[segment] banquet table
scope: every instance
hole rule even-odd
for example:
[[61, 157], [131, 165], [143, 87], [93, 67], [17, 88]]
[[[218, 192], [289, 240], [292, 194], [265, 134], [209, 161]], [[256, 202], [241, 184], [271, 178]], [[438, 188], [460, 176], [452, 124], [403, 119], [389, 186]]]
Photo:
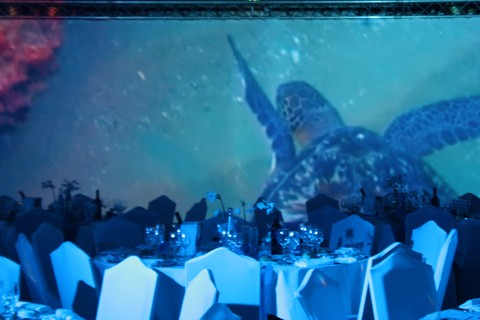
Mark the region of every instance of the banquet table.
[[[357, 314], [366, 270], [367, 261], [364, 257], [343, 259], [338, 254], [332, 253], [316, 259], [299, 259], [293, 264], [283, 264], [272, 260], [268, 261], [261, 260], [261, 287], [260, 318], [265, 319], [268, 313], [284, 319], [300, 319], [305, 317], [303, 309], [295, 298], [294, 293], [302, 281], [307, 271], [313, 268], [318, 268], [328, 276], [339, 283], [348, 314]], [[137, 253], [130, 253], [140, 256], [145, 265], [156, 270], [175, 286], [186, 286], [186, 279], [183, 265], [169, 265], [168, 260], [143, 257]], [[93, 263], [101, 275], [108, 268], [118, 263], [129, 255], [128, 251], [120, 249], [98, 255], [93, 259]], [[171, 308], [180, 309], [184, 291], [178, 290], [169, 290], [170, 303], [160, 300]], [[172, 314], [176, 312], [171, 310]]]

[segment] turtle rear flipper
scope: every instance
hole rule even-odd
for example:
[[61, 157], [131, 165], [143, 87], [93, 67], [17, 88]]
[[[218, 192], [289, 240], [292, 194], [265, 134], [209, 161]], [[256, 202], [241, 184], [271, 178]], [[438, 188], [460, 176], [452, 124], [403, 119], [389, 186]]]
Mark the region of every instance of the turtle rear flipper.
[[434, 151], [456, 143], [462, 141], [475, 138], [480, 137], [480, 96], [475, 96], [438, 102], [411, 111], [399, 117], [389, 126], [384, 135], [386, 142], [393, 151], [405, 152], [420, 157], [428, 155]]
[[271, 141], [274, 159], [274, 169], [278, 169], [282, 170], [289, 167], [295, 158], [295, 146], [288, 126], [286, 122], [278, 113], [256, 80], [249, 68], [246, 62], [236, 47], [232, 38], [228, 35], [228, 40], [242, 75], [245, 85], [245, 92], [246, 100], [250, 108], [256, 115], [259, 122], [265, 129], [268, 137]]

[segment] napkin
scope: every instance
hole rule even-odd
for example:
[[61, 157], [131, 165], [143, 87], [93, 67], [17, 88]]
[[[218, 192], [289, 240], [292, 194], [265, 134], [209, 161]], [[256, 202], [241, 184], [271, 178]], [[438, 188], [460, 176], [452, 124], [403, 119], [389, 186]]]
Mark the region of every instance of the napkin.
[[68, 320], [83, 320], [83, 318], [82, 318], [69, 309], [57, 309], [55, 312], [57, 319]]
[[40, 304], [33, 303], [29, 302], [18, 302], [17, 304], [17, 308], [36, 312], [38, 314], [53, 313], [53, 311], [50, 307]]
[[476, 312], [480, 312], [480, 298], [475, 298], [477, 299], [472, 299], [467, 301], [459, 306], [459, 308], [470, 311]]

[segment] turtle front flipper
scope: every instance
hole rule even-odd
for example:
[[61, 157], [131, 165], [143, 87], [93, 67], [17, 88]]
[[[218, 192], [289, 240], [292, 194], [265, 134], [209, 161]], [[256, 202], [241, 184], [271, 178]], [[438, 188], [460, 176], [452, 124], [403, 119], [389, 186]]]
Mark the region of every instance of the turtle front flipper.
[[260, 124], [265, 127], [268, 138], [271, 140], [272, 149], [274, 154], [274, 167], [271, 169], [278, 169], [282, 170], [289, 167], [295, 158], [295, 146], [288, 126], [286, 122], [276, 110], [256, 80], [249, 68], [246, 62], [236, 47], [232, 38], [228, 35], [228, 40], [236, 60], [245, 83], [245, 94], [246, 100], [251, 110], [255, 113]]
[[405, 152], [419, 157], [429, 155], [434, 151], [442, 148], [448, 145], [452, 145], [458, 142], [480, 137], [480, 96], [473, 96], [471, 97], [461, 98], [434, 103], [411, 111], [397, 118], [389, 127], [384, 134], [385, 140], [391, 149], [395, 151]]

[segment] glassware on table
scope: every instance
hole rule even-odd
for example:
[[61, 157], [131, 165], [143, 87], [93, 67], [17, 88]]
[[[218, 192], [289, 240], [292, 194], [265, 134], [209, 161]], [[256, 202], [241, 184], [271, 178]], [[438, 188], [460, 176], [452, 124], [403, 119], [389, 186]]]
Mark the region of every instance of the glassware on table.
[[164, 242], [165, 232], [165, 226], [159, 224], [153, 227], [145, 227], [144, 230], [144, 241], [147, 246], [152, 250], [158, 249], [159, 246]]
[[[176, 263], [184, 262], [185, 255], [186, 249], [190, 243], [190, 237], [179, 228], [176, 228], [174, 231], [170, 232], [169, 237], [169, 242], [170, 246], [173, 250], [173, 258]], [[180, 251], [181, 248], [184, 248], [183, 255]]]
[[309, 229], [313, 228], [312, 227], [304, 223], [301, 223], [299, 227], [299, 234], [301, 241], [301, 253], [302, 255], [307, 252], [309, 251], [310, 242], [309, 235]]
[[311, 249], [313, 254], [318, 255], [320, 250], [320, 246], [323, 242], [324, 240], [324, 236], [323, 229], [315, 227], [313, 227], [309, 229], [309, 241]]
[[281, 262], [285, 263], [287, 261], [286, 256], [287, 258], [287, 248], [289, 244], [289, 230], [285, 228], [281, 228], [278, 232], [278, 237], [277, 235], [278, 241], [278, 242], [282, 248], [282, 257]]
[[295, 252], [296, 248], [300, 245], [300, 236], [299, 232], [295, 231], [289, 231], [288, 234], [287, 238], [288, 240], [288, 245], [290, 253], [290, 258], [288, 262], [290, 263], [294, 263], [296, 260], [295, 256]]
[[17, 311], [16, 305], [19, 300], [20, 293], [19, 292], [19, 287], [18, 283], [14, 283], [0, 282], [0, 314], [2, 318], [6, 320], [15, 319]]

